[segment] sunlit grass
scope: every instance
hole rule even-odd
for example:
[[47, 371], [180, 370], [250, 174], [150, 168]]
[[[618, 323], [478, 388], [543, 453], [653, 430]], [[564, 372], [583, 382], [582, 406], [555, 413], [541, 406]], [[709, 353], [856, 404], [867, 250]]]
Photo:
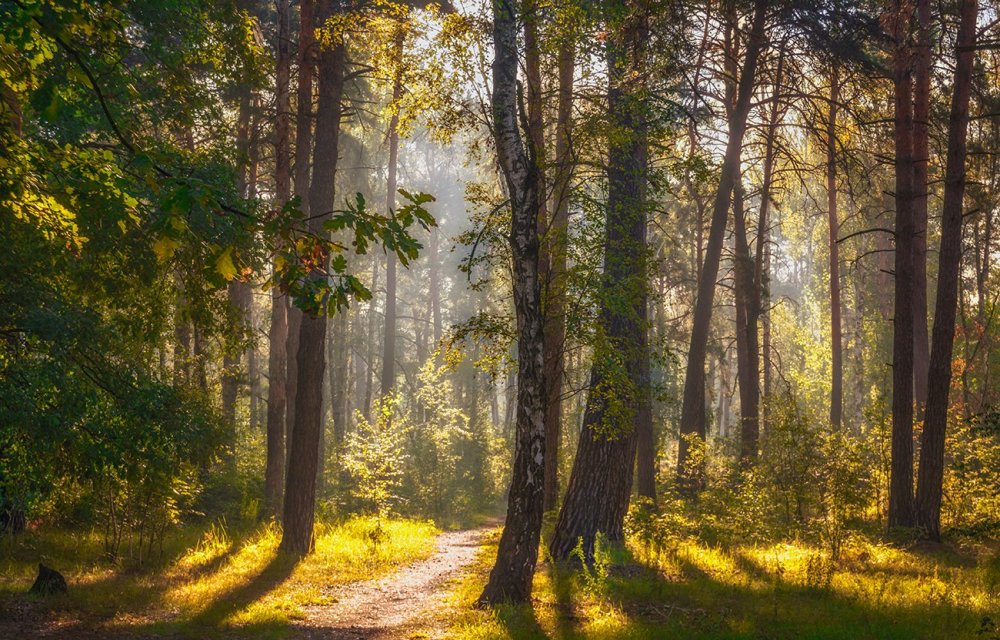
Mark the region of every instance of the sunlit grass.
[[64, 572], [70, 584], [70, 596], [44, 603], [52, 612], [70, 613], [81, 625], [125, 631], [172, 634], [201, 637], [218, 635], [229, 629], [253, 629], [255, 637], [280, 636], [290, 623], [303, 616], [303, 607], [329, 601], [328, 589], [337, 584], [379, 577], [397, 566], [428, 557], [432, 552], [436, 529], [432, 523], [408, 520], [382, 520], [382, 535], [374, 536], [376, 521], [369, 518], [354, 518], [341, 523], [317, 526], [316, 552], [298, 564], [278, 552], [280, 529], [271, 523], [238, 535], [217, 524], [199, 531], [182, 532], [171, 544], [165, 561], [159, 566], [145, 568], [141, 571], [126, 570], [98, 562], [100, 548], [98, 536], [54, 532], [33, 534], [15, 547], [5, 549], [0, 580], [0, 597], [19, 597], [29, 588], [39, 558]]
[[450, 628], [450, 637], [487, 639], [524, 638], [596, 639], [613, 638], [827, 638], [831, 639], [938, 638], [950, 640], [1000, 637], [991, 625], [1000, 618], [1000, 562], [992, 549], [897, 547], [858, 536], [845, 546], [835, 560], [824, 547], [802, 541], [763, 545], [709, 546], [695, 539], [683, 540], [671, 548], [654, 552], [634, 545], [609, 552], [613, 563], [606, 580], [593, 580], [564, 568], [556, 573], [548, 563], [541, 563], [535, 580], [533, 606], [502, 607], [494, 611], [479, 611], [471, 607], [482, 588], [496, 552], [495, 540], [482, 551], [476, 563], [451, 594], [462, 613]]

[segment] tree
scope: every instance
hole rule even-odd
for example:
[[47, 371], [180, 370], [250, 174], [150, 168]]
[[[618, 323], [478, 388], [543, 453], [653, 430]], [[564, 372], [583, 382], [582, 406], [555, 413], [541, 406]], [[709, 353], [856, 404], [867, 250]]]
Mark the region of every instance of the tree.
[[764, 29], [768, 3], [761, 0], [755, 0], [753, 7], [753, 13], [745, 56], [738, 83], [735, 105], [728, 125], [729, 135], [714, 201], [709, 237], [698, 279], [697, 295], [692, 319], [693, 323], [683, 392], [678, 459], [678, 471], [684, 491], [690, 493], [702, 486], [704, 470], [696, 460], [691, 464], [691, 445], [705, 442], [705, 408], [704, 404], [705, 364], [715, 291], [731, 199], [739, 171], [739, 163], [754, 86], [758, 59], [766, 44]]
[[830, 94], [826, 141], [826, 175], [828, 224], [829, 228], [829, 277], [830, 299], [831, 351], [831, 377], [830, 422], [833, 430], [839, 430], [841, 426], [843, 403], [843, 346], [841, 317], [840, 274], [840, 264], [838, 239], [839, 231], [839, 218], [837, 204], [837, 118], [840, 83], [838, 62], [834, 62], [830, 78]]
[[[269, 332], [268, 392], [266, 434], [265, 501], [267, 510], [275, 516], [281, 513], [282, 486], [284, 479], [287, 351], [286, 353], [288, 327], [287, 323], [288, 307], [287, 296], [277, 287], [271, 287], [271, 321]], [[277, 14], [278, 24], [276, 46], [276, 105], [274, 138], [275, 206], [282, 210], [290, 199], [290, 142], [289, 138], [290, 102], [289, 82], [290, 72], [290, 11], [289, 0], [277, 0]]]
[[[284, 503], [282, 550], [301, 556], [312, 551], [317, 468], [322, 422], [322, 392], [325, 361], [326, 316], [315, 313], [302, 313], [297, 348], [296, 365], [298, 372], [295, 396], [295, 411], [292, 425]], [[344, 43], [338, 38], [322, 47], [318, 57], [318, 101], [311, 185], [309, 189], [309, 211], [313, 212], [309, 219], [307, 230], [312, 236], [321, 237], [327, 232], [324, 224], [334, 207], [334, 176], [337, 164], [345, 59]], [[318, 15], [322, 23], [334, 15], [334, 0], [321, 0]], [[308, 279], [323, 279], [324, 255], [321, 260], [314, 264]]]
[[916, 522], [930, 539], [940, 540], [940, 517], [946, 433], [952, 372], [952, 361], [958, 294], [958, 282], [961, 265], [961, 247], [963, 212], [963, 198], [967, 179], [965, 169], [972, 75], [975, 53], [978, 0], [963, 0], [960, 4], [960, 21], [957, 38], [952, 101], [950, 113], [944, 198], [942, 210], [942, 234], [939, 256], [937, 294], [935, 305], [932, 351], [930, 356], [927, 405], [922, 435], [916, 494]]
[[648, 354], [646, 317], [646, 254], [648, 142], [644, 76], [648, 35], [648, 6], [643, 3], [626, 2], [607, 6], [609, 36], [605, 43], [608, 74], [608, 113], [614, 132], [609, 136], [608, 193], [606, 212], [603, 278], [600, 301], [600, 323], [586, 406], [577, 453], [549, 550], [556, 560], [568, 560], [581, 537], [586, 558], [592, 558], [598, 532], [615, 542], [624, 541], [623, 522], [631, 493], [636, 447], [636, 421], [642, 418], [642, 407], [649, 407]]
[[913, 304], [913, 122], [911, 48], [909, 40], [911, 5], [904, 0], [894, 0], [888, 19], [894, 47], [893, 69], [894, 97], [895, 191], [895, 288], [893, 326], [892, 427], [891, 465], [888, 518], [889, 527], [910, 526], [913, 522]]
[[491, 98], [493, 133], [499, 166], [507, 187], [511, 212], [510, 243], [513, 267], [513, 293], [517, 323], [517, 413], [513, 467], [505, 525], [499, 544], [497, 558], [486, 586], [478, 601], [482, 605], [494, 605], [505, 601], [527, 602], [530, 598], [542, 524], [544, 479], [546, 386], [544, 376], [544, 344], [539, 263], [538, 215], [541, 195], [538, 189], [538, 168], [535, 157], [526, 151], [519, 125], [517, 74], [518, 67], [517, 24], [522, 11], [510, 0], [493, 0], [493, 34], [494, 56], [492, 72], [493, 89]]

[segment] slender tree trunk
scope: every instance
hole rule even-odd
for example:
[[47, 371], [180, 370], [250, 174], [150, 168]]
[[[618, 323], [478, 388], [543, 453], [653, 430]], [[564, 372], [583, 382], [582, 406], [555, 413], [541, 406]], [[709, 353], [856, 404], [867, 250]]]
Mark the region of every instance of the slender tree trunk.
[[440, 277], [439, 229], [436, 225], [431, 230], [430, 234], [429, 259], [429, 285], [430, 307], [433, 327], [434, 349], [438, 348], [443, 335], [443, 328], [441, 308]]
[[[648, 142], [645, 108], [645, 69], [648, 16], [645, 5], [624, 1], [610, 19], [606, 47], [609, 82], [608, 109], [616, 134], [609, 139], [608, 188], [600, 341], [595, 348], [587, 406], [574, 463], [550, 547], [554, 559], [567, 560], [581, 537], [586, 558], [592, 559], [598, 532], [615, 542], [623, 542], [623, 522], [631, 494], [636, 446], [636, 423], [643, 405], [648, 405], [648, 367], [644, 369], [646, 318], [646, 193]], [[618, 356], [625, 371], [617, 371]]]
[[[396, 291], [397, 277], [397, 259], [394, 252], [386, 251], [386, 302], [384, 320], [383, 354], [381, 376], [381, 395], [390, 394], [394, 386], [395, 372], [397, 308], [397, 295]], [[389, 154], [387, 172], [386, 211], [393, 211], [396, 207], [397, 172], [399, 137], [398, 131], [399, 119], [398, 107], [402, 94], [402, 76], [404, 37], [403, 27], [401, 24], [394, 45], [394, 57], [398, 65], [393, 78], [392, 102], [393, 108], [388, 131]]]
[[[239, 346], [244, 335], [239, 335], [235, 340], [231, 335], [225, 340], [221, 378], [221, 396], [222, 414], [227, 431], [227, 452], [224, 457], [229, 465], [235, 464], [236, 422], [236, 406], [241, 373], [240, 369], [241, 361]], [[240, 88], [236, 133], [237, 173], [236, 186], [239, 198], [246, 198], [248, 194], [248, 176], [250, 149], [251, 94], [250, 85], [245, 85]], [[229, 282], [227, 289], [229, 305], [236, 310], [241, 330], [246, 323], [249, 306], [250, 289], [247, 283], [235, 279]]]
[[939, 541], [945, 444], [958, 294], [958, 283], [961, 269], [963, 202], [966, 179], [965, 168], [970, 101], [978, 9], [977, 0], [963, 0], [960, 4], [960, 23], [957, 40], [957, 62], [954, 73], [952, 102], [950, 116], [944, 198], [942, 213], [942, 235], [939, 256], [938, 279], [933, 332], [933, 343], [929, 366], [928, 396], [918, 472], [916, 500], [917, 523], [929, 538]]
[[[299, 44], [297, 54], [297, 92], [294, 167], [294, 187], [300, 210], [308, 219], [309, 201], [310, 158], [312, 150], [313, 71], [315, 66], [315, 41], [314, 0], [300, 0], [300, 13]], [[298, 369], [297, 361], [302, 311], [290, 303], [287, 316], [288, 324], [286, 394], [287, 398], [286, 421], [286, 451], [291, 452], [291, 433], [295, 418]]]
[[[367, 363], [365, 382], [364, 403], [362, 409], [366, 421], [371, 419], [372, 400], [374, 392], [374, 373], [375, 369], [374, 362], [376, 350], [376, 324], [377, 316], [374, 296], [368, 306], [366, 345], [366, 355]], [[376, 254], [372, 261], [372, 281], [371, 288], [372, 292], [377, 291], [378, 283], [378, 272], [379, 260]]]
[[917, 26], [917, 41], [914, 54], [913, 147], [914, 177], [913, 200], [914, 237], [913, 242], [913, 315], [914, 355], [913, 359], [914, 395], [918, 420], [922, 420], [928, 392], [929, 344], [928, 329], [927, 270], [928, 175], [929, 153], [929, 129], [931, 46], [931, 0], [916, 0]]
[[[325, 359], [326, 317], [321, 315], [302, 314], [297, 359], [298, 379], [295, 397], [296, 408], [292, 430], [284, 506], [282, 550], [301, 556], [311, 552], [314, 542], [313, 533], [319, 448], [322, 426], [322, 396]], [[345, 59], [344, 45], [341, 41], [324, 46], [319, 55], [319, 95], [312, 183], [309, 190], [309, 207], [311, 211], [328, 212], [334, 208], [334, 179], [337, 164]], [[323, 225], [329, 214], [324, 213], [310, 218], [308, 225], [309, 231], [317, 236], [326, 234]], [[324, 0], [320, 6], [320, 17], [324, 19], [333, 14], [333, 0]], [[312, 273], [309, 278], [323, 278], [322, 273]]]
[[837, 174], [836, 169], [837, 139], [836, 134], [839, 94], [839, 65], [834, 63], [831, 75], [831, 83], [826, 145], [827, 149], [826, 168], [829, 239], [829, 267], [831, 346], [831, 383], [830, 416], [831, 429], [840, 430], [842, 419], [843, 397], [842, 331], [840, 283], [839, 248], [838, 240], [839, 230], [839, 220], [837, 200]]
[[[269, 334], [268, 390], [266, 435], [265, 498], [266, 511], [276, 517], [281, 513], [282, 485], [284, 478], [284, 446], [286, 405], [287, 339], [288, 330], [287, 321], [288, 307], [287, 298], [278, 287], [272, 287], [271, 318]], [[291, 113], [289, 84], [290, 80], [290, 0], [276, 0], [278, 22], [276, 72], [276, 107], [274, 136], [275, 156], [275, 206], [280, 210], [289, 201], [291, 191], [289, 122]]]
[[757, 458], [759, 435], [759, 387], [760, 383], [759, 354], [756, 321], [751, 326], [752, 307], [755, 303], [754, 284], [754, 265], [749, 253], [749, 249], [742, 180], [737, 180], [733, 198], [735, 259], [734, 272], [736, 315], [737, 372], [740, 398], [740, 459], [745, 464], [751, 464]]
[[895, 286], [894, 308], [892, 434], [890, 485], [888, 522], [890, 527], [913, 525], [913, 286], [913, 140], [911, 48], [908, 33], [912, 7], [904, 0], [894, 0], [891, 32], [896, 45], [894, 66], [895, 104]]
[[519, 125], [517, 77], [518, 67], [516, 3], [495, 0], [493, 4], [493, 37], [494, 45], [492, 109], [497, 158], [506, 182], [511, 208], [510, 242], [513, 267], [513, 293], [517, 322], [518, 366], [517, 417], [512, 479], [508, 497], [507, 514], [495, 564], [479, 601], [480, 605], [494, 605], [506, 601], [524, 603], [530, 600], [542, 523], [545, 445], [544, 416], [547, 390], [544, 378], [544, 345], [539, 264], [538, 216], [542, 194], [538, 190], [538, 171], [534, 156], [526, 154]]
[[699, 456], [695, 456], [696, 465], [689, 462], [691, 443], [704, 443], [706, 433], [705, 398], [705, 364], [714, 297], [731, 197], [739, 171], [739, 162], [754, 85], [758, 60], [765, 43], [764, 25], [768, 4], [765, 0], [755, 0], [751, 27], [746, 54], [738, 85], [736, 102], [729, 124], [729, 135], [718, 187], [713, 204], [711, 227], [703, 264], [700, 270], [682, 404], [678, 458], [678, 471], [682, 490], [690, 495], [703, 485], [704, 469]]
[[776, 68], [766, 135], [765, 152], [762, 171], [761, 203], [758, 218], [753, 281], [753, 300], [748, 311], [748, 329], [756, 336], [758, 323], [762, 325], [762, 345], [764, 392], [765, 401], [762, 410], [759, 406], [758, 432], [761, 426], [766, 426], [767, 397], [770, 393], [770, 327], [766, 307], [770, 305], [768, 292], [769, 264], [769, 245], [767, 241], [770, 227], [769, 213], [774, 177], [775, 149], [776, 136], [782, 113], [780, 98], [786, 51], [786, 46], [782, 43]]
[[349, 421], [347, 406], [349, 374], [349, 334], [350, 330], [347, 312], [338, 314], [333, 320], [334, 329], [333, 334], [334, 345], [332, 366], [330, 372], [330, 399], [333, 424], [333, 432], [334, 446], [339, 449], [344, 443]]

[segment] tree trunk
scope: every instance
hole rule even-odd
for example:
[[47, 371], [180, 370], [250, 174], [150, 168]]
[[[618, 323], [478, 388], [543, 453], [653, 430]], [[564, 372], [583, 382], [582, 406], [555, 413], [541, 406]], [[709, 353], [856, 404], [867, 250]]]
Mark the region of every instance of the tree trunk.
[[[272, 287], [271, 322], [269, 332], [268, 390], [266, 440], [265, 489], [265, 508], [269, 514], [277, 516], [281, 510], [282, 485], [284, 478], [284, 441], [286, 404], [287, 338], [288, 330], [287, 319], [288, 307], [287, 298], [278, 287]], [[275, 140], [275, 206], [280, 210], [289, 200], [291, 187], [290, 176], [290, 147], [289, 132], [290, 106], [289, 82], [290, 76], [290, 9], [289, 0], [277, 0], [278, 31], [277, 35]]]
[[836, 148], [837, 142], [836, 133], [839, 96], [839, 66], [835, 61], [831, 74], [831, 83], [826, 145], [827, 149], [826, 167], [829, 240], [829, 273], [831, 336], [831, 381], [830, 418], [831, 428], [836, 431], [840, 429], [842, 420], [843, 394], [842, 333], [839, 254], [839, 220], [837, 200]]
[[714, 202], [709, 238], [699, 276], [683, 395], [678, 456], [678, 473], [682, 491], [690, 495], [703, 486], [705, 469], [698, 455], [691, 464], [689, 446], [695, 442], [704, 443], [706, 433], [705, 414], [705, 364], [714, 297], [731, 197], [739, 172], [739, 162], [755, 81], [757, 62], [765, 43], [764, 26], [768, 3], [764, 0], [755, 0], [750, 34], [745, 58], [738, 85], [736, 102], [729, 124], [729, 136]]
[[436, 226], [431, 229], [430, 236], [429, 259], [430, 281], [429, 286], [430, 308], [433, 326], [434, 350], [439, 348], [443, 333], [441, 306], [440, 281], [439, 228]]
[[636, 448], [636, 422], [648, 405], [648, 349], [644, 349], [646, 326], [646, 189], [648, 145], [644, 82], [648, 17], [644, 8], [626, 2], [611, 21], [606, 47], [609, 80], [608, 109], [616, 134], [609, 139], [608, 193], [600, 335], [595, 351], [588, 397], [578, 449], [549, 550], [557, 561], [567, 560], [581, 537], [586, 558], [592, 560], [597, 533], [616, 543], [624, 541], [623, 523], [631, 492]]
[[741, 181], [737, 180], [733, 198], [735, 255], [734, 276], [736, 315], [737, 372], [740, 398], [740, 459], [743, 464], [751, 464], [757, 458], [759, 435], [759, 387], [760, 383], [758, 339], [756, 322], [750, 322], [756, 297], [754, 290], [754, 265], [750, 256], [744, 202], [744, 189]]
[[892, 32], [896, 47], [894, 65], [895, 105], [895, 274], [893, 361], [892, 439], [888, 522], [890, 527], [913, 525], [913, 274], [913, 140], [911, 47], [908, 41], [911, 6], [904, 0], [895, 0]]
[[[758, 218], [753, 281], [753, 300], [748, 310], [748, 328], [756, 337], [758, 324], [762, 325], [762, 341], [760, 354], [763, 358], [763, 371], [765, 404], [762, 412], [758, 406], [758, 433], [761, 425], [766, 425], [766, 400], [770, 392], [770, 372], [769, 363], [770, 341], [770, 326], [766, 308], [769, 304], [768, 284], [769, 272], [769, 245], [767, 241], [769, 234], [769, 211], [774, 178], [775, 148], [776, 136], [782, 113], [780, 97], [786, 51], [786, 47], [783, 42], [780, 50], [775, 75], [766, 135], [765, 150], [762, 172], [761, 200]], [[758, 370], [761, 363], [758, 358]]]
[[[302, 314], [297, 359], [298, 380], [295, 397], [295, 410], [287, 475], [281, 549], [299, 556], [309, 553], [314, 546], [313, 532], [319, 447], [322, 425], [322, 397], [325, 360], [326, 317], [321, 315]], [[318, 66], [319, 95], [312, 184], [309, 189], [309, 207], [312, 212], [332, 212], [335, 200], [334, 181], [338, 157], [338, 145], [344, 77], [345, 53], [342, 41], [325, 46], [320, 53]], [[324, 213], [310, 218], [308, 228], [313, 235], [325, 235], [323, 224], [330, 214]], [[324, 19], [333, 13], [333, 0], [324, 0], [320, 6], [320, 17]], [[322, 278], [323, 273], [315, 272], [307, 277]]]
[[[386, 303], [384, 315], [383, 357], [380, 382], [382, 396], [391, 393], [394, 386], [395, 372], [397, 308], [396, 286], [397, 282], [397, 259], [394, 252], [386, 250]], [[394, 73], [392, 96], [392, 114], [390, 120], [388, 135], [389, 151], [387, 174], [386, 211], [391, 213], [396, 207], [397, 173], [399, 137], [398, 131], [399, 119], [398, 108], [402, 93], [402, 75], [404, 36], [403, 26], [399, 25], [399, 30], [394, 45], [394, 57], [398, 66]]]
[[923, 419], [924, 409], [927, 401], [929, 356], [927, 284], [928, 165], [929, 161], [929, 129], [931, 46], [931, 11], [930, 0], [917, 0], [916, 5], [918, 41], [914, 53], [913, 138], [913, 155], [914, 169], [913, 202], [914, 235], [913, 242], [913, 328], [914, 343], [913, 372], [914, 396], [918, 420]]
[[937, 293], [935, 308], [932, 351], [930, 356], [928, 394], [924, 428], [922, 434], [916, 498], [917, 523], [929, 538], [939, 541], [945, 442], [952, 371], [952, 357], [958, 295], [958, 284], [961, 266], [962, 212], [966, 180], [965, 167], [970, 100], [978, 8], [977, 0], [963, 0], [960, 5], [960, 23], [957, 41], [957, 62], [954, 74], [952, 103], [949, 121], [949, 131], [942, 217], [942, 236], [939, 257]]
[[[300, 13], [299, 44], [297, 54], [298, 65], [294, 170], [294, 187], [300, 210], [308, 219], [309, 201], [310, 158], [312, 147], [313, 70], [315, 65], [315, 37], [314, 0], [300, 0]], [[298, 369], [297, 360], [302, 311], [290, 303], [287, 316], [288, 324], [286, 394], [287, 399], [286, 420], [286, 451], [291, 452], [291, 433], [295, 418]]]
[[516, 434], [512, 476], [505, 525], [499, 544], [497, 558], [486, 586], [478, 601], [480, 605], [494, 605], [506, 601], [524, 603], [530, 600], [542, 523], [545, 445], [544, 419], [546, 387], [544, 377], [544, 345], [538, 258], [539, 244], [537, 222], [541, 196], [538, 190], [538, 170], [533, 157], [526, 155], [519, 126], [517, 77], [518, 67], [516, 4], [495, 0], [493, 4], [493, 35], [494, 45], [492, 111], [498, 163], [505, 179], [511, 207], [510, 241], [513, 271], [512, 287], [517, 321], [518, 375]]

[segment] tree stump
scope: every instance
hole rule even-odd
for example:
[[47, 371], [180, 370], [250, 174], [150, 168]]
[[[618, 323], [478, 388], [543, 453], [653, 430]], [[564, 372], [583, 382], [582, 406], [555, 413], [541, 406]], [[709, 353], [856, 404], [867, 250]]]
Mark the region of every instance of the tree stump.
[[68, 591], [68, 587], [64, 577], [57, 571], [39, 563], [39, 574], [29, 591], [29, 595], [44, 596], [59, 594], [66, 594]]

